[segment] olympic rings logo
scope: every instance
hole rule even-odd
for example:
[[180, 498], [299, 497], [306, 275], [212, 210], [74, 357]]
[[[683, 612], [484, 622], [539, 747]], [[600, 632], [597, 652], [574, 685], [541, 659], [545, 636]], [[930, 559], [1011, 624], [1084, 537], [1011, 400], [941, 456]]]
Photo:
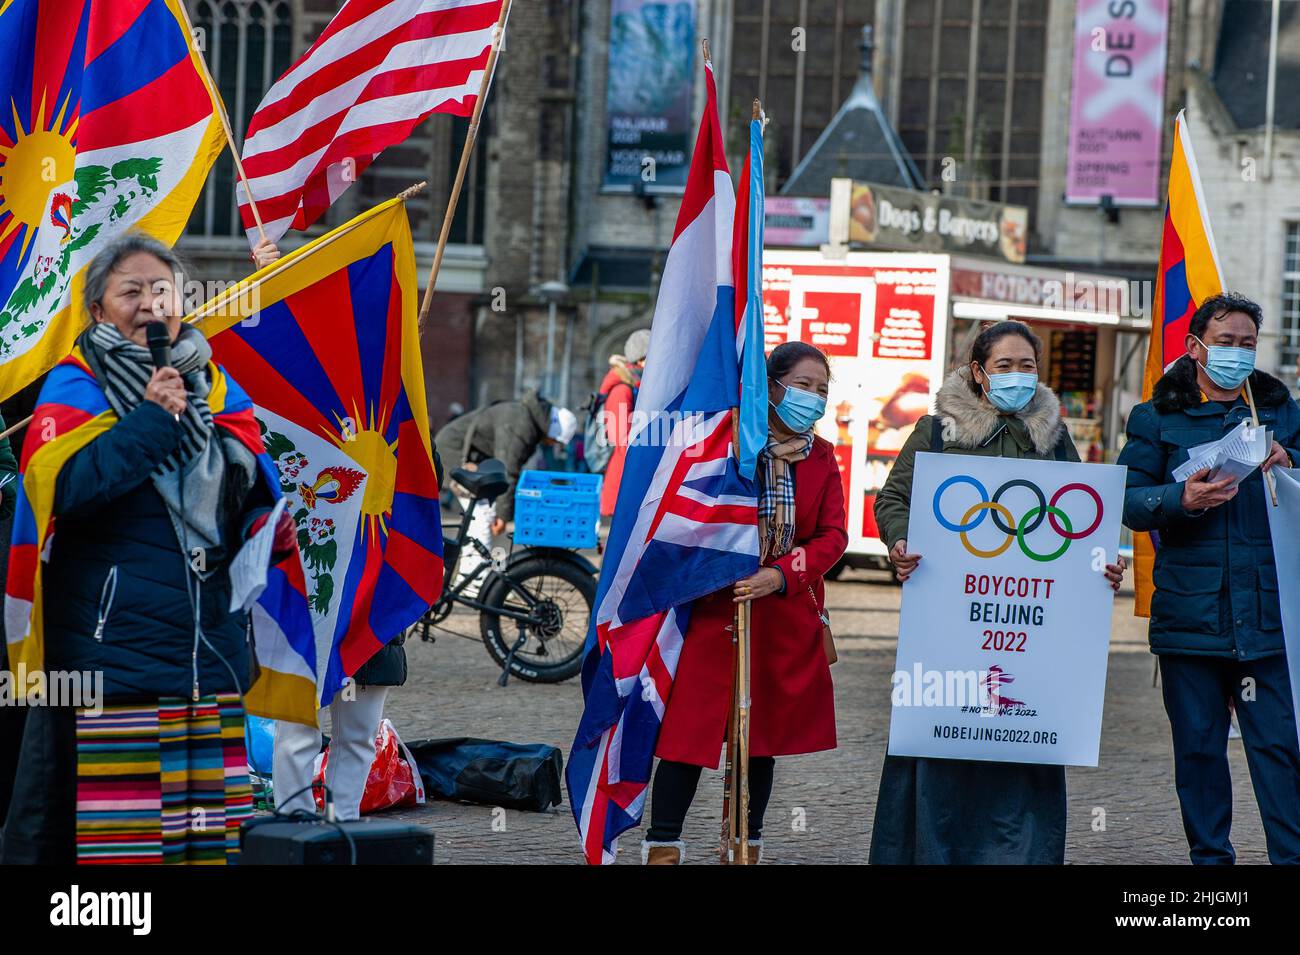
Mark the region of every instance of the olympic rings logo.
[[[1099, 527], [1104, 512], [1101, 498], [1093, 488], [1081, 483], [1071, 483], [1063, 486], [1048, 500], [1040, 487], [1025, 479], [1013, 479], [1000, 486], [991, 497], [978, 479], [968, 475], [955, 475], [943, 481], [936, 490], [933, 499], [933, 513], [939, 524], [948, 530], [959, 534], [962, 544], [971, 555], [982, 558], [994, 558], [1005, 552], [1014, 540], [1026, 556], [1040, 562], [1054, 561], [1066, 553], [1072, 541], [1088, 537]], [[958, 483], [969, 485], [979, 493], [980, 501], [969, 508], [956, 524], [942, 514], [941, 503], [944, 493]], [[1095, 516], [1086, 529], [1076, 532], [1072, 520], [1058, 504], [1063, 497], [1073, 491], [1081, 491], [1091, 497], [1095, 508]], [[991, 550], [981, 550], [972, 543], [967, 535], [991, 515], [994, 526], [1008, 536], [1001, 544]], [[1064, 542], [1052, 553], [1041, 554], [1031, 550], [1025, 537], [1038, 529], [1045, 519]], [[1005, 493], [1016, 487], [1025, 488], [1036, 497], [1037, 503], [1017, 520], [1001, 500]]]

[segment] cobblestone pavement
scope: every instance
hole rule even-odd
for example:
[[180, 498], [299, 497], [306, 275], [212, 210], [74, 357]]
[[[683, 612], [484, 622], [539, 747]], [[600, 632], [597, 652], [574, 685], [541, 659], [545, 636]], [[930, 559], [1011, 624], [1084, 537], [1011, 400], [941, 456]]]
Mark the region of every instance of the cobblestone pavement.
[[[849, 571], [830, 588], [828, 601], [835, 623], [841, 660], [834, 666], [839, 748], [831, 752], [780, 759], [765, 829], [765, 863], [865, 863], [880, 773], [888, 735], [890, 675], [894, 667], [900, 590], [877, 571]], [[1153, 659], [1146, 648], [1146, 621], [1133, 617], [1131, 591], [1116, 600], [1099, 768], [1070, 768], [1067, 863], [1187, 863], [1187, 855], [1174, 788], [1170, 738], [1158, 688], [1152, 687]], [[459, 611], [447, 622], [465, 638], [443, 633], [434, 645], [408, 639], [410, 679], [390, 694], [388, 713], [404, 738], [470, 736], [557, 745], [567, 755], [582, 703], [577, 679], [558, 685], [535, 685], [512, 680], [506, 689], [496, 685], [499, 672], [478, 637], [478, 616]], [[541, 815], [432, 800], [428, 805], [392, 814], [434, 829], [438, 863], [580, 863], [575, 826], [567, 803]], [[1267, 863], [1262, 831], [1240, 742], [1229, 742], [1235, 795], [1233, 836], [1240, 863]], [[686, 828], [687, 862], [713, 862], [721, 811], [721, 773], [706, 771]], [[639, 863], [640, 829], [623, 836], [619, 864]], [[1094, 819], [1104, 812], [1105, 831], [1094, 831]]]

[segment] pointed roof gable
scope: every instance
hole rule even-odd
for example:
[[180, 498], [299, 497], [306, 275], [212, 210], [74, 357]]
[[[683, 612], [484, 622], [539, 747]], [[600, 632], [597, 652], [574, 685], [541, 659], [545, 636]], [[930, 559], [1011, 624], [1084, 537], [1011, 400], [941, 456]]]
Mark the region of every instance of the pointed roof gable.
[[862, 55], [859, 76], [848, 98], [779, 191], [781, 195], [804, 196], [828, 196], [832, 178], [845, 178], [924, 191], [924, 180], [897, 133], [889, 121], [875, 95], [872, 78], [872, 26], [863, 26]]

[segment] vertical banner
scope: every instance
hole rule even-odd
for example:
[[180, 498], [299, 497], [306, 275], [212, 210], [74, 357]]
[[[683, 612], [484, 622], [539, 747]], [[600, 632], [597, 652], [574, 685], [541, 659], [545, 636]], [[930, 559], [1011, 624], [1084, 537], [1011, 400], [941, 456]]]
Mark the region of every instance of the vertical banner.
[[[1184, 110], [1176, 116], [1167, 187], [1167, 197], [1153, 297], [1152, 324], [1143, 380], [1142, 400], [1149, 400], [1166, 367], [1186, 353], [1186, 338], [1192, 316], [1202, 301], [1223, 291], [1223, 281], [1191, 139], [1188, 132]], [[1135, 616], [1149, 617], [1154, 586], [1152, 576], [1159, 535], [1155, 532], [1134, 533]]]
[[1119, 466], [979, 457], [971, 455], [920, 453], [916, 456], [907, 549], [924, 557], [903, 590], [888, 753], [898, 755], [1090, 766], [1097, 766], [1113, 601], [1103, 567], [1117, 556], [1126, 469]]
[[1116, 205], [1158, 205], [1169, 5], [1168, 0], [1077, 0], [1066, 192], [1067, 203], [1095, 204], [1108, 195]]
[[1269, 521], [1278, 582], [1289, 582], [1278, 588], [1284, 637], [1294, 709], [1300, 727], [1300, 590], [1288, 583], [1300, 579], [1300, 541], [1293, 530], [1300, 525], [1300, 469], [1271, 468], [1279, 505], [1266, 504]]
[[612, 0], [607, 89], [607, 159], [603, 187], [612, 191], [630, 191], [640, 182], [647, 192], [681, 192], [685, 190], [691, 144], [693, 105], [693, 67], [697, 53], [695, 24], [696, 0]]

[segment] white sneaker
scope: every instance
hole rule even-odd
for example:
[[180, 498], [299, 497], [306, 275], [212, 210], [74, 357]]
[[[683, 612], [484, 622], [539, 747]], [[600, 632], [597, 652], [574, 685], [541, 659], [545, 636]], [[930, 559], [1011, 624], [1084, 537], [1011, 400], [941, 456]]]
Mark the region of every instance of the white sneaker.
[[[479, 574], [476, 578], [469, 582], [460, 593], [460, 597], [476, 600], [478, 599], [483, 583], [487, 576], [486, 574]], [[461, 581], [465, 581], [468, 575], [462, 575], [458, 581], [458, 586]]]

